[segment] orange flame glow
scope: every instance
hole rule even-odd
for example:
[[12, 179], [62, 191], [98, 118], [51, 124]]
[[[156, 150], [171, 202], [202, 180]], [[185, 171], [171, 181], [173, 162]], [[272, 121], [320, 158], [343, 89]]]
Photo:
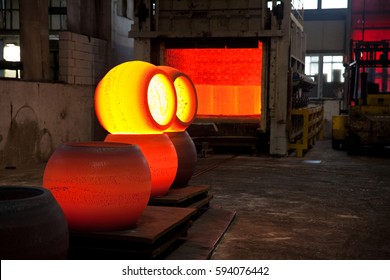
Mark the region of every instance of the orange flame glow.
[[259, 116], [261, 111], [261, 93], [262, 71], [262, 45], [260, 41], [257, 48], [236, 48], [232, 49], [226, 48], [182, 49], [166, 49], [166, 64], [179, 70], [190, 76], [195, 86], [197, 94], [198, 102], [197, 115], [225, 116], [247, 116], [254, 115]]

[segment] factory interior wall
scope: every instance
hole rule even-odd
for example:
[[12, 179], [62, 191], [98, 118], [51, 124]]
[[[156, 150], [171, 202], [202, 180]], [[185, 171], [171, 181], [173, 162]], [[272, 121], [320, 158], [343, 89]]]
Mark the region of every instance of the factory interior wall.
[[[305, 20], [305, 31], [307, 35], [307, 53], [336, 53], [345, 54], [346, 50], [345, 49], [347, 45], [346, 38], [347, 36], [346, 31], [347, 19], [343, 20]], [[329, 99], [313, 100], [310, 102], [316, 104], [318, 103], [324, 105], [324, 120], [323, 135], [325, 139], [330, 139], [332, 136], [332, 115], [339, 115], [340, 111], [340, 102], [343, 102], [338, 98], [334, 99]]]
[[106, 57], [107, 41], [76, 33], [68, 32], [60, 32], [59, 39], [59, 77], [60, 81], [70, 84], [83, 85], [96, 85], [105, 74], [107, 70], [107, 61]]
[[343, 101], [340, 99], [323, 99], [319, 100], [313, 100], [312, 99], [311, 104], [320, 105], [322, 105], [324, 109], [323, 122], [323, 131], [322, 131], [324, 140], [325, 139], [331, 139], [332, 137], [332, 116], [336, 115], [340, 115], [340, 109], [343, 105]]
[[327, 21], [305, 21], [305, 32], [307, 35], [307, 44], [306, 46], [307, 52], [325, 52], [334, 51], [343, 53], [345, 48], [345, 32], [346, 20], [329, 20]]
[[7, 79], [2, 79], [0, 85], [0, 168], [10, 167], [15, 168], [27, 164], [47, 161], [57, 146], [64, 142], [81, 141], [89, 141], [93, 139], [95, 122], [96, 118], [93, 109], [93, 100], [94, 86], [79, 86], [54, 83], [31, 82]]
[[113, 21], [111, 35], [111, 44], [110, 48], [108, 61], [110, 61], [109, 67], [113, 67], [121, 63], [135, 59], [134, 58], [134, 38], [129, 38], [128, 33], [134, 21], [126, 17], [117, 15], [115, 4], [112, 10], [112, 15]]
[[[134, 1], [128, 1], [125, 10], [122, 6], [124, 1], [115, 0], [111, 1], [79, 0], [68, 0], [67, 4], [68, 32], [72, 33], [69, 41], [71, 46], [73, 40], [77, 46], [83, 47], [79, 52], [91, 52], [86, 56], [93, 56], [93, 66], [83, 65], [85, 73], [92, 67], [93, 79], [99, 76], [101, 59], [104, 59], [105, 64], [108, 68], [112, 68], [120, 63], [134, 59], [134, 39], [128, 37], [128, 33], [133, 23], [133, 9]], [[88, 76], [81, 80], [82, 85], [88, 83]], [[92, 51], [88, 51], [88, 42], [92, 47]], [[98, 66], [96, 71], [93, 67]], [[70, 83], [72, 83], [72, 78], [70, 78]], [[98, 52], [95, 51], [99, 48]], [[65, 82], [69, 83], [66, 79]]]
[[332, 137], [332, 116], [341, 114], [340, 113], [340, 108], [342, 100], [334, 99], [336, 100], [325, 100], [323, 101], [324, 111], [324, 118], [323, 135], [325, 139], [331, 139]]

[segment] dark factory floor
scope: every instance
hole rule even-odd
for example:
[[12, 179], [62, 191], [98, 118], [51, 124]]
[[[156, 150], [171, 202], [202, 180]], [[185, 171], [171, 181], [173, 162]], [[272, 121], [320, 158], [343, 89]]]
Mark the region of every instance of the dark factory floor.
[[212, 255], [212, 259], [351, 259], [390, 259], [390, 157], [378, 156], [348, 156], [346, 152], [332, 149], [330, 141], [319, 141], [303, 158], [291, 157], [282, 158], [241, 156], [231, 157], [216, 156], [198, 160], [198, 169], [205, 169], [209, 162], [220, 158], [221, 164], [215, 163], [215, 168], [205, 173], [193, 176], [190, 184], [207, 184], [211, 186], [214, 197], [212, 201], [212, 207], [220, 207], [236, 211], [236, 217]]
[[[231, 259], [299, 260], [304, 259], [390, 259], [390, 157], [362, 155], [358, 156], [348, 156], [346, 152], [332, 149], [330, 141], [319, 141], [302, 159], [294, 156], [280, 158], [265, 156], [214, 154], [198, 159], [196, 170], [189, 185], [207, 185], [211, 187], [210, 192], [213, 196], [210, 205], [211, 209], [224, 209], [236, 214], [234, 218], [212, 253], [211, 258], [220, 260]], [[0, 171], [0, 185], [41, 185], [44, 165]], [[219, 221], [209, 222], [207, 226], [210, 231]]]

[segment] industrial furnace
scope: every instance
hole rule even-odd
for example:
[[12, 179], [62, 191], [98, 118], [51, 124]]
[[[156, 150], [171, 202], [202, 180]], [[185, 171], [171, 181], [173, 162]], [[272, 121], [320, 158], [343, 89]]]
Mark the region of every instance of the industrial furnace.
[[196, 144], [207, 143], [214, 145], [232, 145], [247, 146], [256, 150], [265, 149], [274, 155], [287, 155], [289, 150], [291, 118], [290, 112], [293, 107], [293, 96], [296, 91], [293, 81], [293, 73], [304, 74], [305, 38], [301, 13], [293, 7], [290, 1], [247, 0], [243, 1], [227, 0], [135, 0], [135, 22], [129, 33], [129, 37], [134, 38], [134, 47], [135, 59], [150, 62], [154, 64], [172, 66], [187, 74], [193, 80], [198, 96], [198, 112], [195, 120], [188, 130]]

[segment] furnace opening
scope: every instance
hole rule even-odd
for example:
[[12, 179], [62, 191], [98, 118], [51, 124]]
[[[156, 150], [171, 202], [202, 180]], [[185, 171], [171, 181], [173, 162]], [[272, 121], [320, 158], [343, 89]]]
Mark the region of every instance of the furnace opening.
[[197, 91], [198, 103], [198, 107], [197, 116], [232, 116], [236, 117], [243, 116], [252, 116], [259, 117], [261, 112], [261, 93], [262, 71], [262, 45], [260, 41], [257, 48], [205, 48], [167, 49], [165, 56], [165, 64], [175, 68], [188, 75], [192, 80]]

